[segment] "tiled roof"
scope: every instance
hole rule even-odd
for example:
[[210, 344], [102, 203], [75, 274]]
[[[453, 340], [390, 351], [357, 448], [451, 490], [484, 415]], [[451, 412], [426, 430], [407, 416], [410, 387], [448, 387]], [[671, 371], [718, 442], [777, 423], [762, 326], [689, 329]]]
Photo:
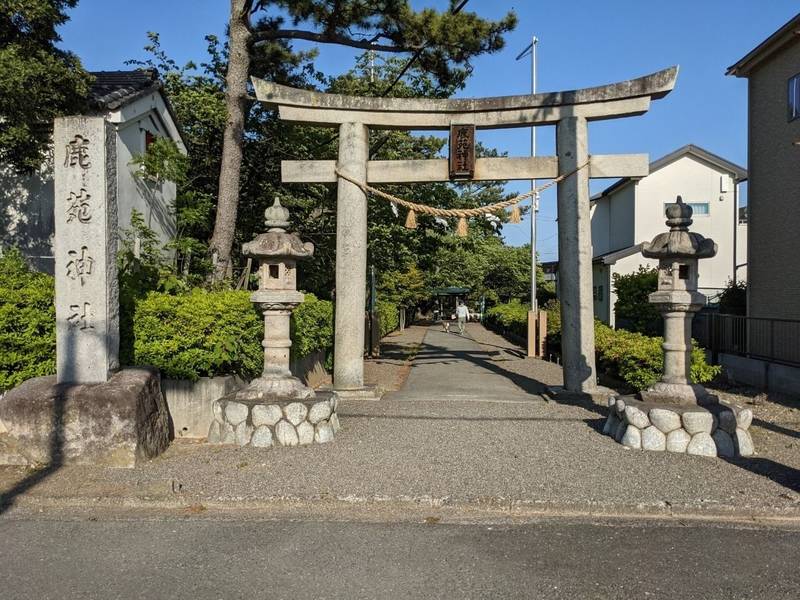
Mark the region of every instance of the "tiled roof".
[[105, 110], [115, 110], [146, 94], [159, 90], [161, 86], [156, 69], [137, 69], [128, 71], [100, 71], [90, 73], [96, 78], [90, 90], [90, 104], [95, 108]]

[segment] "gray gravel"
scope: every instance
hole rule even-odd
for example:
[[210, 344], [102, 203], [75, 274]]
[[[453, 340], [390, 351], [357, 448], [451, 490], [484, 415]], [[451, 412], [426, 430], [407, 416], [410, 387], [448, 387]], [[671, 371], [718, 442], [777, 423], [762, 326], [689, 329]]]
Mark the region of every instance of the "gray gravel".
[[[134, 470], [121, 470], [75, 467], [61, 469], [29, 489], [27, 495], [37, 497], [170, 499], [186, 503], [336, 499], [346, 502], [391, 501], [430, 505], [462, 505], [518, 508], [552, 508], [582, 512], [678, 512], [756, 514], [800, 516], [800, 479], [795, 471], [764, 457], [730, 461], [664, 453], [630, 451], [600, 433], [606, 410], [592, 403], [573, 405], [550, 402], [530, 391], [543, 388], [541, 382], [526, 376], [503, 377], [492, 351], [466, 338], [430, 331], [404, 390], [379, 402], [355, 401], [340, 403], [341, 429], [333, 443], [322, 446], [268, 449], [219, 447], [176, 442], [164, 455]], [[27, 476], [19, 470], [4, 469], [0, 471], [0, 490]], [[543, 371], [552, 367], [542, 362]]]

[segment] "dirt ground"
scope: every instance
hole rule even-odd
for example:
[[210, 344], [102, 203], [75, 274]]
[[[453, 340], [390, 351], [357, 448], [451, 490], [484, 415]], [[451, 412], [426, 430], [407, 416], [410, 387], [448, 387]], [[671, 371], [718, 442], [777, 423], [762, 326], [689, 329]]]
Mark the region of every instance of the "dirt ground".
[[410, 370], [411, 361], [420, 348], [427, 329], [427, 325], [413, 325], [401, 331], [396, 331], [383, 338], [381, 345], [381, 356], [377, 358], [369, 358], [365, 360], [364, 367], [365, 383], [369, 385], [377, 385], [387, 392], [401, 390]]

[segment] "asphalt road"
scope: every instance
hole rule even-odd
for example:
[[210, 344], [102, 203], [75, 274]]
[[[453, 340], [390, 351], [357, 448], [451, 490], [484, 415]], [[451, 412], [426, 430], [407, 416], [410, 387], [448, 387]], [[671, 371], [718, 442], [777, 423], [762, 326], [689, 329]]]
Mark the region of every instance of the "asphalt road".
[[674, 599], [797, 598], [800, 587], [800, 531], [714, 526], [644, 523], [597, 524], [557, 521], [512, 525], [309, 522], [277, 522], [253, 520], [224, 520], [199, 517], [91, 521], [6, 518], [0, 519], [0, 596], [4, 599], [180, 599], [289, 598], [669, 598]]

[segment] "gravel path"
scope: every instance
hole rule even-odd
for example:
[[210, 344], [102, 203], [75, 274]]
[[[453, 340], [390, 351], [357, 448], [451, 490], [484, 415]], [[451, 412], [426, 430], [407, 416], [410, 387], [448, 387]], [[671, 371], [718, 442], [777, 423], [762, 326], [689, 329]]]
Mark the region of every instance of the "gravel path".
[[[606, 409], [590, 402], [582, 405], [560, 404], [543, 399], [536, 391], [558, 381], [558, 366], [518, 356], [479, 326], [471, 325], [468, 339], [429, 329], [404, 388], [378, 402], [351, 401], [340, 403], [342, 428], [333, 444], [263, 450], [175, 442], [164, 455], [133, 470], [118, 470], [82, 467], [62, 468], [26, 489], [27, 498], [117, 498], [127, 502], [159, 501], [189, 504], [304, 501], [314, 503], [389, 504], [485, 507], [510, 511], [539, 510], [574, 511], [581, 514], [648, 513], [766, 515], [800, 518], [800, 471], [769, 455], [730, 461], [664, 453], [632, 452], [599, 433]], [[0, 469], [0, 489], [13, 490], [6, 497], [13, 500], [15, 484], [32, 476], [18, 469]], [[786, 439], [797, 440], [796, 428]]]

